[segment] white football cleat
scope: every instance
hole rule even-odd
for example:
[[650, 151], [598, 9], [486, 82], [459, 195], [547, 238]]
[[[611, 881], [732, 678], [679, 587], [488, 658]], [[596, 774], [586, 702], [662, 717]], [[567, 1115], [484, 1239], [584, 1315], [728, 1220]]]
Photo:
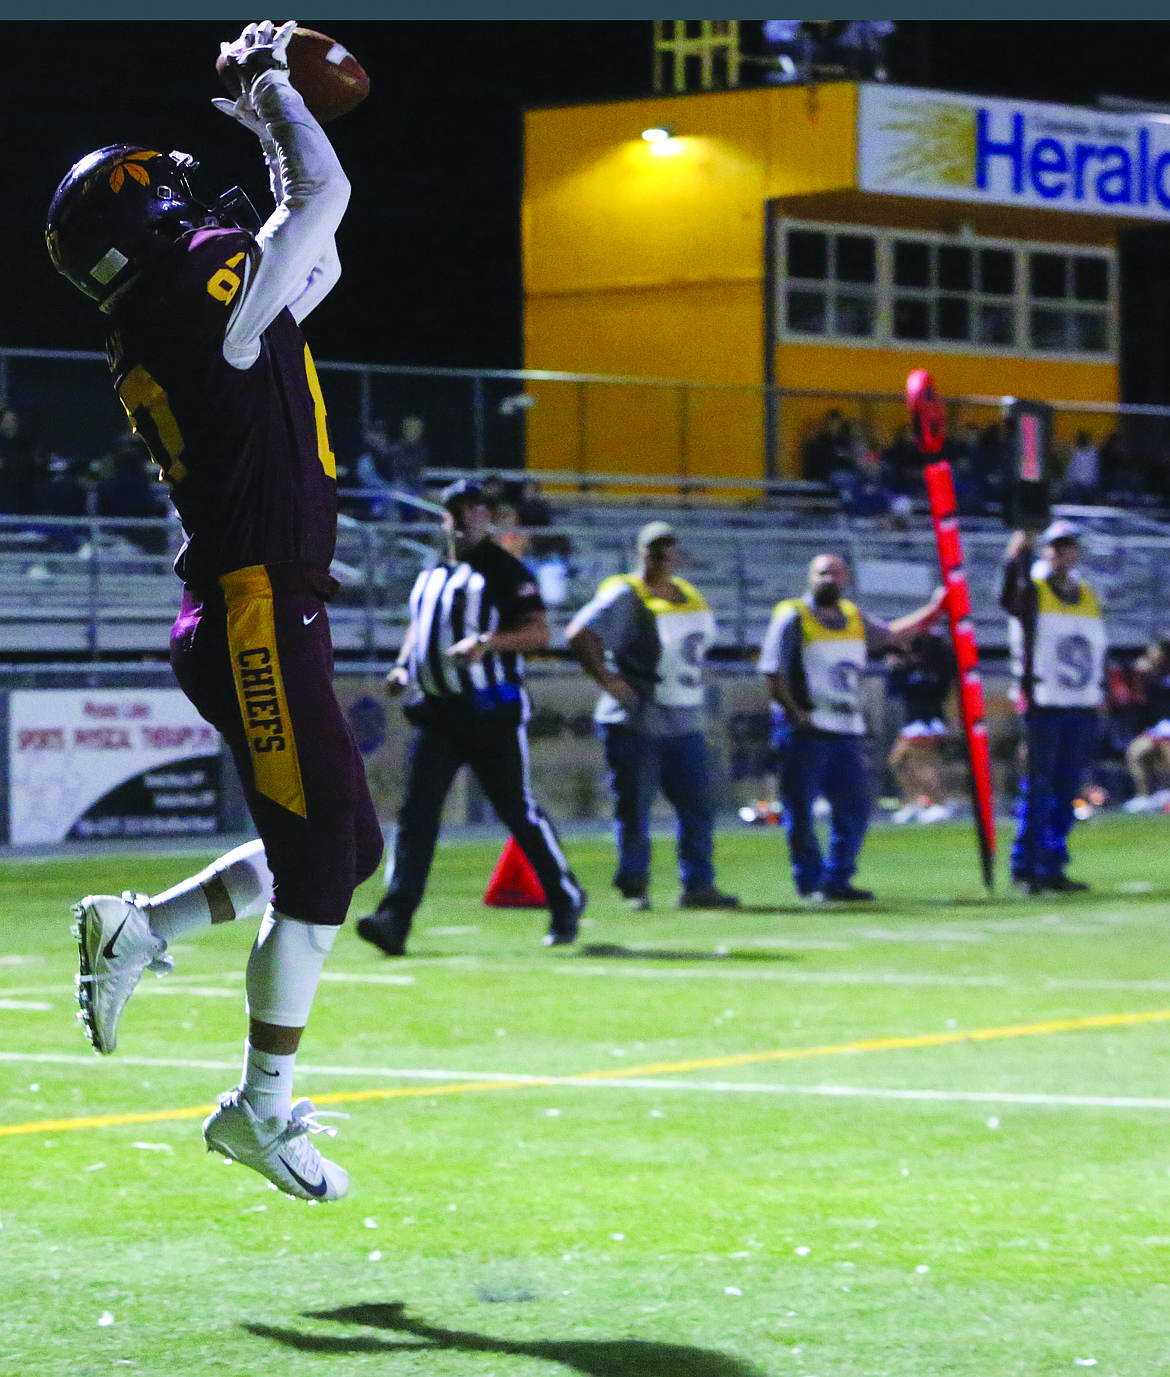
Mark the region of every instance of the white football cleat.
[[165, 954], [166, 942], [152, 931], [144, 909], [145, 897], [127, 891], [120, 898], [110, 895], [87, 896], [71, 908], [75, 921], [71, 931], [78, 941], [80, 969], [75, 979], [79, 1009], [78, 1018], [98, 1054], [109, 1055], [117, 1047], [117, 1025], [126, 1003], [147, 967], [163, 976], [173, 968], [173, 960]]
[[292, 1118], [286, 1123], [276, 1119], [259, 1119], [238, 1088], [220, 1096], [220, 1107], [203, 1122], [203, 1135], [209, 1151], [215, 1151], [258, 1172], [286, 1194], [303, 1200], [331, 1201], [343, 1197], [349, 1189], [349, 1173], [325, 1157], [308, 1141], [309, 1135], [322, 1132], [335, 1136], [336, 1130], [318, 1123], [317, 1112], [310, 1099], [302, 1098], [292, 1105]]
[[903, 825], [917, 820], [922, 809], [918, 803], [914, 802], [903, 805], [893, 813], [890, 819], [893, 824]]

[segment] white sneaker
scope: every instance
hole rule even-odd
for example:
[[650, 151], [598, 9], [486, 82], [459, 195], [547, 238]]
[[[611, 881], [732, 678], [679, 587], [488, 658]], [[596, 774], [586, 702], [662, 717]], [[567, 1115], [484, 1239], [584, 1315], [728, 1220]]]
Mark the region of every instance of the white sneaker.
[[336, 1130], [318, 1123], [317, 1112], [309, 1099], [303, 1098], [294, 1103], [290, 1120], [286, 1123], [275, 1118], [260, 1120], [237, 1087], [220, 1097], [220, 1107], [203, 1122], [203, 1135], [209, 1151], [215, 1151], [258, 1172], [287, 1194], [300, 1199], [327, 1201], [339, 1199], [348, 1192], [350, 1181], [349, 1174], [341, 1167], [325, 1158], [308, 1140], [309, 1135], [323, 1132], [335, 1136]]
[[932, 804], [921, 810], [917, 819], [919, 823], [929, 824], [951, 820], [956, 815], [953, 805], [941, 804]]
[[78, 1018], [98, 1054], [111, 1054], [117, 1046], [117, 1024], [127, 1002], [147, 967], [162, 976], [174, 968], [172, 959], [165, 955], [166, 941], [152, 932], [142, 905], [146, 898], [126, 891], [120, 898], [110, 895], [87, 896], [71, 908], [76, 921], [71, 930], [79, 944], [80, 972], [75, 979], [79, 1009]]
[[895, 824], [902, 825], [917, 820], [921, 811], [920, 805], [912, 802], [904, 805], [893, 813], [890, 820]]

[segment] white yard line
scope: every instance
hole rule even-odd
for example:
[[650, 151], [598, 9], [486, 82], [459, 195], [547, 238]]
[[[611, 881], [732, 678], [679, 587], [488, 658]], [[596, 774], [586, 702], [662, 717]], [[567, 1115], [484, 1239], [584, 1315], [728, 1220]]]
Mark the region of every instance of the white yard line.
[[[695, 1080], [679, 1078], [545, 1076], [508, 1072], [303, 1065], [296, 1067], [299, 1075], [447, 1082], [482, 1082], [600, 1090], [611, 1089], [697, 1092], [719, 1094], [794, 1096], [944, 1103], [1005, 1104], [1058, 1107], [1170, 1110], [1170, 1098], [1029, 1092], [947, 1090], [927, 1088], [896, 1088]], [[124, 1067], [163, 1069], [238, 1071], [239, 1061], [120, 1056], [111, 1060], [83, 1054], [0, 1052], [0, 1062], [113, 1068]]]
[[[1160, 993], [1170, 992], [1170, 978], [1150, 979], [1053, 977], [1032, 981], [1015, 980], [995, 975], [954, 975], [908, 972], [768, 970], [736, 962], [733, 958], [715, 958], [713, 953], [695, 952], [694, 959], [702, 965], [691, 966], [673, 962], [647, 966], [620, 964], [617, 960], [598, 965], [572, 959], [558, 961], [542, 969], [558, 976], [608, 977], [618, 979], [707, 979], [835, 986], [979, 988], [1038, 993], [1058, 991], [1126, 991]], [[201, 976], [178, 976], [142, 982], [134, 994], [187, 994], [197, 997], [224, 998], [240, 996], [243, 972], [228, 972]], [[415, 976], [332, 972], [325, 971], [321, 980], [338, 984], [404, 986], [415, 984]], [[52, 995], [73, 997], [73, 983], [58, 984], [0, 988], [0, 1000]], [[516, 973], [513, 967], [476, 961], [477, 971]], [[184, 984], [196, 979], [235, 982], [230, 986]], [[421, 960], [414, 964], [432, 967], [438, 964]]]

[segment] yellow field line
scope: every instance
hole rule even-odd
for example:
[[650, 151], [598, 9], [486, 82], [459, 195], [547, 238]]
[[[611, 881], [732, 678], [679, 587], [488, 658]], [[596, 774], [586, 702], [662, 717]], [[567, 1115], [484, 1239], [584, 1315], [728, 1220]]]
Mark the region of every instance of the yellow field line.
[[[677, 1073], [731, 1066], [891, 1050], [901, 1050], [1170, 1021], [1170, 1009], [1084, 1017], [970, 1030], [958, 1030], [909, 1036], [880, 1038], [808, 1048], [776, 1049], [769, 1051], [590, 1071], [573, 1077], [579, 1080], [630, 1079], [658, 1074]], [[400, 1098], [426, 1097], [538, 1087], [564, 1083], [564, 1076], [544, 1079], [485, 1081], [418, 1087], [404, 1087], [338, 1092], [313, 1096], [316, 1105]], [[152, 1112], [115, 1114], [80, 1118], [38, 1121], [24, 1124], [0, 1126], [0, 1137], [190, 1119], [211, 1113], [214, 1104]]]

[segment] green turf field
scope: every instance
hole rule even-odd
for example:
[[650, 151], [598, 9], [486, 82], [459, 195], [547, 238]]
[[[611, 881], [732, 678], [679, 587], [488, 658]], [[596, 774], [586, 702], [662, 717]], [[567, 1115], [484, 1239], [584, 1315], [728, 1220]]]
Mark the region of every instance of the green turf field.
[[658, 841], [654, 913], [629, 916], [609, 892], [610, 843], [591, 838], [567, 848], [594, 898], [578, 949], [541, 949], [542, 914], [485, 910], [478, 902], [498, 845], [451, 843], [443, 848], [407, 961], [385, 961], [346, 929], [333, 954], [302, 1051], [298, 1091], [350, 1116], [328, 1150], [353, 1173], [351, 1197], [331, 1207], [296, 1203], [202, 1149], [198, 1124], [217, 1094], [236, 1080], [243, 1027], [241, 973], [256, 923], [216, 928], [179, 947], [173, 978], [147, 976], [124, 1016], [118, 1053], [95, 1059], [74, 1023], [67, 904], [87, 890], [159, 889], [204, 863], [193, 855], [73, 859], [0, 864], [1, 1377], [215, 1373], [478, 1377], [577, 1372], [596, 1377], [993, 1377], [1095, 1370], [1114, 1377], [1170, 1372], [1170, 961], [1166, 954], [1170, 818], [1099, 819], [1077, 830], [1073, 874], [1093, 881], [1092, 896], [982, 899], [967, 827], [884, 829], [871, 833], [860, 878], [882, 896], [864, 911], [799, 907], [774, 829], [720, 834], [720, 883], [744, 896], [744, 913], [676, 915], [668, 844]]

